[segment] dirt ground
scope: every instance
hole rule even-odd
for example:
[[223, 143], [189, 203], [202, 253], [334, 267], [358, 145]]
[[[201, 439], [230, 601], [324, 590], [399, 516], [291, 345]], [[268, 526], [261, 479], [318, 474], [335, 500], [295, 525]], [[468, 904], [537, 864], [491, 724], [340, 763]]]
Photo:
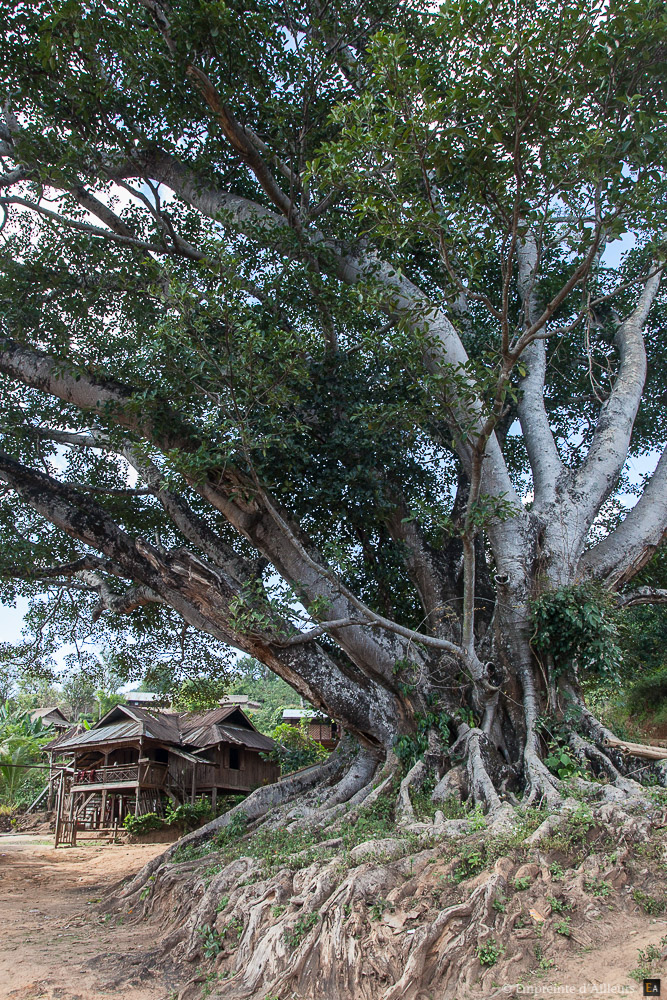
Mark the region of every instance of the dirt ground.
[[120, 924], [93, 913], [93, 904], [111, 885], [133, 874], [164, 848], [164, 844], [91, 846], [53, 850], [53, 840], [42, 834], [0, 835], [0, 999], [5, 1000], [95, 1000], [122, 995], [123, 1000], [172, 1000], [182, 984], [173, 968], [158, 968], [151, 952], [156, 943], [155, 928]]

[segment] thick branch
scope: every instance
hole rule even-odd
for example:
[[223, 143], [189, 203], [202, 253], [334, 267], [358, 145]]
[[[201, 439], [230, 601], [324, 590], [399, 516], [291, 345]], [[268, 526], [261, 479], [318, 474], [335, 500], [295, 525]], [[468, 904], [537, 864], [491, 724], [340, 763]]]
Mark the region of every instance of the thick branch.
[[[8, 485], [35, 511], [69, 535], [107, 556], [127, 577], [136, 581], [137, 587], [126, 595], [128, 602], [154, 593], [196, 629], [257, 658], [282, 677], [311, 702], [344, 722], [365, 740], [372, 739], [389, 747], [398, 729], [404, 728], [402, 705], [388, 689], [349, 665], [345, 670], [314, 642], [283, 649], [266, 637], [251, 633], [238, 633], [233, 623], [237, 602], [242, 596], [239, 588], [225, 574], [183, 549], [163, 552], [143, 540], [133, 538], [120, 528], [96, 502], [42, 473], [27, 468], [0, 452], [0, 480]], [[88, 586], [100, 581], [87, 579]], [[108, 598], [112, 604], [117, 595]]]
[[635, 308], [617, 329], [615, 340], [620, 356], [619, 371], [611, 394], [601, 409], [594, 437], [583, 466], [574, 477], [573, 494], [578, 498], [576, 502], [581, 514], [590, 524], [601, 506], [611, 493], [617, 482], [626, 460], [634, 423], [642, 396], [646, 374], [646, 355], [643, 336], [643, 330], [660, 285], [661, 269], [654, 268], [645, 284]]
[[599, 579], [612, 587], [620, 587], [632, 579], [648, 562], [655, 551], [667, 537], [667, 447], [661, 457], [657, 467], [639, 500], [616, 529], [583, 555], [580, 566], [583, 574]]
[[[524, 349], [522, 359], [528, 372], [520, 383], [521, 394], [518, 406], [519, 418], [532, 472], [536, 509], [551, 502], [555, 497], [555, 484], [563, 468], [558, 454], [545, 407], [544, 390], [546, 367], [546, 347], [544, 341], [538, 339]], [[537, 246], [532, 236], [519, 241], [517, 248], [518, 264], [518, 285], [523, 304], [524, 320], [524, 329], [529, 329], [533, 324], [538, 311], [536, 284], [538, 260]]]
[[662, 589], [648, 586], [644, 586], [617, 596], [617, 607], [624, 608], [642, 604], [667, 604], [667, 589]]
[[[421, 641], [457, 653], [459, 649], [452, 644], [416, 633], [371, 612], [346, 590], [322, 561], [311, 542], [299, 531], [288, 526], [286, 516], [280, 513], [257, 484], [227, 469], [224, 475], [212, 470], [205, 482], [198, 477], [189, 484], [207, 500], [276, 567], [279, 573], [295, 587], [308, 603], [318, 599], [326, 601], [325, 619], [353, 619], [360, 610], [369, 620], [402, 638], [382, 639], [365, 629], [349, 627], [334, 635], [342, 648], [364, 671], [370, 670], [386, 682], [395, 683], [393, 670], [395, 662], [412, 650], [412, 656], [420, 656], [413, 643]], [[48, 355], [7, 340], [0, 347], [0, 370], [24, 383], [113, 421], [137, 433], [163, 451], [178, 449], [189, 454], [200, 447], [201, 441], [195, 430], [184, 422], [167, 404], [158, 400], [139, 412], [129, 405], [135, 390], [113, 380], [90, 376], [79, 371], [69, 374]]]

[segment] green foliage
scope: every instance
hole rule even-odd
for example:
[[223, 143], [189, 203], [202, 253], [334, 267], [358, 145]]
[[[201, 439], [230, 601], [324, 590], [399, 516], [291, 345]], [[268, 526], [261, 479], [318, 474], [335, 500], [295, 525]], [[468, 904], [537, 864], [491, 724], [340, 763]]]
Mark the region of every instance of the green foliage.
[[[585, 855], [589, 836], [595, 825], [590, 810], [586, 804], [582, 803], [569, 814], [565, 822], [561, 824], [555, 832], [544, 839], [543, 846], [547, 849], [558, 850], [569, 856], [578, 857]], [[553, 868], [558, 871], [558, 875], [554, 875], [555, 878], [562, 878], [562, 866], [554, 864]]]
[[518, 891], [523, 891], [529, 888], [531, 884], [531, 879], [526, 876], [523, 876], [515, 878], [514, 883], [514, 888]]
[[394, 744], [394, 751], [405, 771], [409, 770], [417, 760], [422, 759], [428, 748], [429, 731], [434, 730], [440, 735], [445, 745], [449, 742], [451, 717], [445, 711], [431, 711], [424, 713], [416, 713], [415, 718], [416, 733], [412, 736], [402, 735], [397, 738]]
[[486, 858], [483, 850], [475, 848], [465, 845], [462, 850], [457, 864], [454, 870], [453, 875], [454, 881], [461, 882], [477, 874], [484, 869], [486, 862]]
[[31, 765], [45, 765], [46, 759], [42, 752], [42, 748], [54, 735], [53, 728], [44, 726], [41, 719], [31, 720], [29, 712], [15, 709], [8, 701], [0, 706], [0, 804], [13, 807], [28, 806], [47, 782], [47, 772]]
[[547, 896], [547, 901], [551, 907], [552, 913], [557, 914], [564, 912], [571, 909], [571, 904], [554, 896]]
[[271, 750], [260, 755], [263, 759], [280, 764], [282, 774], [287, 774], [306, 766], [325, 760], [328, 756], [328, 751], [318, 742], [309, 735], [308, 721], [303, 719], [298, 727], [283, 723], [276, 726], [271, 735], [278, 745]]
[[244, 812], [240, 811], [233, 814], [229, 821], [215, 836], [215, 845], [224, 846], [231, 842], [233, 842], [244, 836], [247, 830], [248, 818]]
[[[263, 829], [247, 837], [247, 816], [242, 812], [234, 814], [229, 823], [208, 840], [196, 845], [187, 844], [176, 848], [171, 858], [172, 863], [179, 863], [204, 857], [215, 851], [221, 863], [230, 861], [239, 856], [250, 856], [261, 861], [267, 873], [282, 867], [297, 869], [305, 867], [319, 857], [327, 856], [333, 849], [337, 854], [341, 848], [318, 848], [318, 842], [331, 836], [330, 830], [297, 829], [288, 831], [284, 829]], [[342, 818], [336, 827], [336, 835], [341, 837], [345, 852], [363, 841], [390, 836], [395, 832], [394, 815], [395, 790], [392, 796], [391, 790], [378, 798], [370, 808], [361, 809], [354, 822]]]
[[[347, 588], [402, 625], [420, 627], [423, 613], [394, 524], [412, 518], [442, 565], [458, 559], [461, 536], [450, 502], [461, 467], [451, 437], [467, 446], [472, 412], [501, 412], [514, 422], [524, 359], [493, 395], [502, 368], [501, 335], [514, 340], [526, 326], [514, 263], [504, 258], [528, 230], [548, 234], [540, 251], [539, 300], [567, 287], [552, 320], [561, 333], [546, 341], [545, 405], [562, 455], [576, 469], [619, 368], [613, 335], [618, 316], [629, 315], [641, 276], [662, 247], [665, 229], [664, 16], [657, 0], [602, 5], [586, 0], [516, 4], [455, 0], [442, 6], [367, 3], [307, 6], [295, 22], [276, 2], [169, 3], [174, 53], [150, 17], [136, 17], [132, 3], [0, 2], [6, 38], [0, 57], [10, 122], [20, 123], [6, 142], [7, 225], [0, 269], [0, 298], [6, 335], [55, 356], [59, 371], [129, 386], [121, 406], [94, 413], [8, 379], [0, 401], [3, 451], [32, 468], [49, 471], [101, 505], [94, 524], [116, 522], [129, 538], [169, 553], [194, 544], [168, 516], [152, 491], [127, 489], [127, 465], [113, 448], [67, 448], [44, 433], [98, 430], [157, 464], [162, 483], [189, 504], [196, 519], [262, 575], [264, 588], [235, 599], [236, 626], [283, 639], [288, 623], [310, 624], [324, 605], [263, 573], [256, 547], [203, 499], [206, 478], [247, 504], [259, 485], [275, 498]], [[28, 490], [0, 496], [0, 577], [3, 601], [29, 600], [28, 638], [13, 652], [47, 667], [64, 640], [82, 649], [94, 620], [97, 640], [123, 650], [124, 667], [138, 678], [147, 662], [166, 670], [175, 684], [188, 670], [215, 678], [235, 673], [226, 645], [188, 627], [174, 609], [151, 602], [128, 616], [99, 613], [99, 595], [46, 572], [89, 554], [89, 548], [32, 507]], [[612, 675], [617, 667], [608, 618], [584, 600], [575, 608], [570, 597], [537, 615], [538, 634], [557, 669]], [[630, 448], [633, 454], [655, 448], [664, 427], [664, 297], [647, 338], [649, 380]], [[201, 59], [222, 105], [268, 143], [264, 177], [259, 182], [182, 68]], [[436, 302], [459, 328], [462, 342], [438, 370], [422, 321]], [[499, 496], [480, 496], [469, 512], [476, 527], [513, 514], [502, 475]], [[501, 444], [515, 485], [527, 483], [526, 449], [520, 434], [503, 434]], [[628, 229], [638, 241], [616, 266], [597, 251], [591, 217], [601, 220], [604, 251]], [[116, 206], [116, 225], [90, 230], [80, 191]], [[406, 767], [423, 754], [425, 731], [396, 745]], [[164, 219], [146, 191], [154, 182], [170, 191]], [[91, 692], [71, 691], [73, 707], [92, 714]], [[128, 584], [114, 570], [103, 577], [113, 596]], [[406, 699], [419, 680], [408, 671], [398, 682]], [[109, 178], [127, 175], [130, 158], [135, 195]], [[17, 174], [22, 204], [11, 203]], [[518, 234], [507, 231], [511, 218], [522, 220]], [[462, 288], [470, 308], [459, 316]]]
[[487, 941], [477, 946], [477, 955], [481, 964], [488, 967], [494, 966], [505, 950], [494, 938], [489, 938]]
[[661, 971], [662, 959], [663, 950], [667, 947], [667, 935], [661, 939], [659, 946], [651, 944], [644, 949], [638, 949], [638, 966], [627, 974], [632, 978], [640, 982], [646, 978], [650, 978]]
[[283, 708], [300, 708], [300, 701], [294, 689], [286, 682], [257, 661], [250, 657], [242, 657], [235, 666], [236, 675], [227, 686], [226, 694], [245, 694], [252, 700], [260, 703], [261, 707], [248, 712], [255, 726], [264, 734], [271, 735], [276, 726], [281, 723]]
[[566, 745], [556, 740], [551, 740], [548, 745], [548, 753], [544, 760], [544, 762], [551, 772], [563, 780], [567, 780], [574, 777], [582, 776], [586, 776], [586, 772], [580, 762]]
[[534, 952], [538, 965], [538, 969], [546, 971], [555, 967], [555, 960], [551, 958], [544, 956], [542, 946], [537, 942], [534, 947]]
[[642, 908], [644, 912], [652, 916], [657, 916], [667, 910], [667, 898], [660, 901], [650, 894], [638, 888], [632, 890], [632, 899]]
[[226, 692], [226, 683], [224, 678], [213, 678], [202, 676], [186, 677], [176, 688], [171, 701], [172, 709], [176, 711], [197, 712], [217, 707], [221, 699]]
[[613, 890], [611, 884], [605, 880], [594, 877], [588, 877], [584, 879], [584, 886], [586, 890], [596, 896], [604, 898], [612, 894]]
[[634, 712], [641, 712], [654, 711], [663, 707], [667, 702], [667, 664], [641, 676], [630, 685], [628, 692], [628, 708]]
[[156, 879], [156, 875], [150, 875], [145, 885], [140, 894], [140, 900], [145, 901], [150, 895], [154, 887]]
[[381, 898], [379, 898], [369, 907], [370, 917], [372, 921], [379, 921], [387, 909], [393, 910], [394, 908], [388, 900]]
[[431, 796], [436, 783], [436, 776], [433, 774], [427, 777], [420, 787], [411, 787], [409, 790], [410, 799], [414, 810], [416, 819], [420, 821], [430, 820], [434, 819], [435, 811], [441, 806], [432, 800]]
[[553, 660], [555, 675], [577, 668], [583, 676], [613, 679], [619, 676], [621, 657], [618, 628], [613, 611], [612, 599], [593, 584], [585, 584], [548, 591], [530, 603], [534, 628], [532, 643], [538, 653]]
[[286, 943], [290, 949], [296, 949], [306, 935], [315, 925], [319, 918], [319, 914], [313, 911], [312, 913], [299, 917], [291, 929], [284, 932], [284, 938]]
[[129, 813], [123, 820], [123, 827], [132, 835], [139, 835], [164, 828], [164, 822], [154, 811], [137, 816]]
[[201, 939], [201, 946], [203, 955], [209, 959], [214, 958], [219, 954], [222, 949], [223, 944], [221, 935], [214, 928], [209, 925], [204, 925], [196, 930]]
[[[138, 835], [170, 826], [177, 826], [186, 831], [192, 830], [199, 826], [201, 822], [210, 818], [212, 814], [209, 801], [203, 797], [192, 803], [182, 803], [174, 807], [172, 803], [167, 803], [164, 819], [153, 812], [138, 815], [128, 814], [123, 821], [124, 828], [134, 835]], [[182, 850], [187, 850], [187, 845]]]
[[165, 816], [165, 820], [168, 825], [175, 825], [180, 827], [186, 831], [192, 830], [199, 826], [203, 820], [209, 819], [212, 815], [210, 802], [206, 799], [202, 797], [193, 803], [186, 802], [174, 807], [171, 803], [166, 807]]
[[569, 938], [571, 935], [571, 917], [567, 916], [562, 919], [558, 922], [554, 924], [554, 929], [556, 933]]

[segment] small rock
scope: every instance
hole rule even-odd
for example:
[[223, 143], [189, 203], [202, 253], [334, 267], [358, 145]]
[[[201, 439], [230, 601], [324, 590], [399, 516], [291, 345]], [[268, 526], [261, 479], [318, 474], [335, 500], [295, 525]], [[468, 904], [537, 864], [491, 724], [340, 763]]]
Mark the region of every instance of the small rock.
[[513, 865], [512, 860], [506, 857], [502, 857], [497, 859], [494, 866], [494, 871], [499, 874], [505, 879], [509, 878]]
[[393, 858], [399, 857], [404, 853], [406, 844], [405, 840], [394, 838], [384, 838], [376, 840], [363, 842], [355, 847], [350, 851], [350, 857], [356, 861], [360, 861], [368, 857], [386, 856]]
[[528, 878], [531, 882], [539, 875], [540, 871], [539, 865], [535, 863], [528, 863], [519, 867], [515, 874], [515, 879], [524, 878]]

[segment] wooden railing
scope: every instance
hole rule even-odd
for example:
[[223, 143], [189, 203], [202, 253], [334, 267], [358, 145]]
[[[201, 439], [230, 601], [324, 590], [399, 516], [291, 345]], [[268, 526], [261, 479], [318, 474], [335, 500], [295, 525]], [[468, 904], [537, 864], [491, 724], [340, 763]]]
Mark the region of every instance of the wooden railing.
[[88, 769], [76, 770], [74, 775], [73, 782], [76, 785], [87, 784], [99, 784], [133, 782], [138, 781], [138, 765], [118, 765], [112, 766], [100, 767], [96, 769]]
[[[113, 785], [139, 782], [140, 786], [159, 787], [169, 786], [178, 787], [183, 786], [183, 791], [189, 793], [191, 786], [191, 772], [188, 768], [183, 775], [168, 775], [168, 764], [151, 761], [137, 764], [103, 766], [95, 769], [77, 769], [73, 776], [73, 785], [78, 786], [95, 784], [102, 785]], [[250, 778], [248, 771], [222, 767], [205, 763], [195, 764], [196, 771], [195, 780], [198, 789], [225, 786], [229, 788], [248, 789]]]
[[86, 784], [106, 784], [133, 783], [139, 781], [141, 785], [158, 786], [164, 785], [167, 781], [167, 764], [152, 762], [145, 762], [141, 764], [108, 766], [91, 769], [77, 770], [74, 775], [73, 783], [77, 785]]

